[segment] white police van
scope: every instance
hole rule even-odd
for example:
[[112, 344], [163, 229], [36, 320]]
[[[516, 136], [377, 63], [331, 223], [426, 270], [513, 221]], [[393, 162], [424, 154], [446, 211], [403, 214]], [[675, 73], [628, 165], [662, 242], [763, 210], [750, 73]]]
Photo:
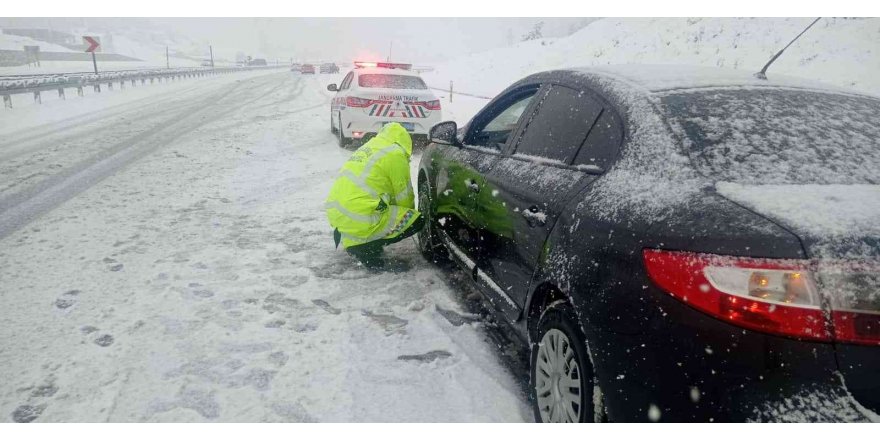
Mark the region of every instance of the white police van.
[[326, 88], [337, 93], [331, 102], [331, 131], [336, 134], [341, 147], [346, 147], [356, 142], [362, 142], [373, 136], [388, 122], [398, 122], [412, 134], [414, 144], [423, 144], [427, 142], [430, 127], [441, 121], [440, 102], [417, 73], [411, 71], [411, 64], [376, 62], [354, 62], [354, 69], [347, 74], [339, 86], [332, 84]]

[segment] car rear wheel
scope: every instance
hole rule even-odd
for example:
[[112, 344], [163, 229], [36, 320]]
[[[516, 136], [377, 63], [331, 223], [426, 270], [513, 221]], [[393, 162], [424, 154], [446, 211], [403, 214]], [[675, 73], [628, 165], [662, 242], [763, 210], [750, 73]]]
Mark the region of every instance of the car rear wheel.
[[539, 320], [535, 341], [532, 345], [530, 366], [531, 374], [531, 394], [536, 422], [589, 422], [600, 421], [602, 417], [601, 393], [595, 384], [593, 372], [582, 333], [579, 329], [576, 316], [571, 308], [564, 301], [558, 301], [545, 310]]
[[346, 137], [345, 137], [341, 119], [341, 115], [337, 120], [338, 124], [337, 125], [337, 135], [338, 143], [341, 148], [348, 148], [351, 144], [351, 139]]
[[424, 179], [421, 179], [418, 186], [418, 208], [425, 221], [425, 225], [418, 233], [418, 247], [425, 259], [435, 264], [443, 265], [449, 262], [449, 256], [447, 251], [440, 240], [435, 229], [435, 214], [432, 209], [430, 201], [429, 187]]

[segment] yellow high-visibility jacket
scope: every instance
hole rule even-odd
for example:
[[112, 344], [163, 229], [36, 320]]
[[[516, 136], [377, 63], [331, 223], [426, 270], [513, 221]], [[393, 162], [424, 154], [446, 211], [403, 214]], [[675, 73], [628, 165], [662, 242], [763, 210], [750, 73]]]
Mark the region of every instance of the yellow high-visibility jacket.
[[412, 140], [410, 134], [399, 123], [389, 123], [372, 139], [355, 151], [341, 169], [325, 203], [326, 212], [330, 225], [341, 233], [341, 242], [345, 248], [381, 239], [395, 237], [415, 222], [419, 214], [415, 209], [414, 197], [410, 177], [410, 157], [412, 153]]

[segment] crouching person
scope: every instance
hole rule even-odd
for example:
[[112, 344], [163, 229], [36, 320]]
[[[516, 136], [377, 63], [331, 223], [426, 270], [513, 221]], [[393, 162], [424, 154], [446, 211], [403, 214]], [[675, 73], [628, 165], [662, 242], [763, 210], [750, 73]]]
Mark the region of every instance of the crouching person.
[[412, 152], [412, 140], [410, 134], [399, 123], [389, 123], [372, 139], [355, 151], [341, 169], [327, 198], [325, 206], [329, 222], [334, 231], [334, 237], [337, 248], [341, 242], [345, 249], [365, 266], [372, 269], [391, 269], [383, 255], [383, 247], [402, 240], [415, 234], [424, 226], [423, 219], [415, 208], [413, 192], [410, 177], [410, 159]]

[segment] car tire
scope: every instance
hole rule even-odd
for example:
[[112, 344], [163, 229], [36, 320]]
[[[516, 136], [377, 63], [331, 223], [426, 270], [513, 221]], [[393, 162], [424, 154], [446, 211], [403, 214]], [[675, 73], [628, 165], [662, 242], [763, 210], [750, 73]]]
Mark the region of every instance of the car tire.
[[342, 127], [341, 115], [337, 120], [338, 123], [337, 128], [337, 138], [339, 147], [346, 149], [350, 147], [352, 143], [351, 139], [344, 136], [344, 131]]
[[333, 120], [332, 113], [331, 111], [330, 122], [330, 132], [333, 134], [337, 134], [337, 129], [334, 125]]
[[418, 208], [425, 221], [423, 228], [417, 233], [418, 243], [418, 248], [425, 259], [433, 263], [441, 266], [446, 265], [451, 261], [447, 250], [440, 240], [440, 238], [435, 229], [435, 217], [430, 200], [430, 191], [426, 180], [421, 178], [418, 187]]
[[530, 395], [536, 422], [591, 422], [600, 421], [604, 418], [601, 393], [595, 385], [594, 370], [588, 354], [583, 333], [579, 329], [578, 320], [572, 308], [564, 301], [556, 301], [544, 310], [540, 317], [531, 347], [530, 368]]

